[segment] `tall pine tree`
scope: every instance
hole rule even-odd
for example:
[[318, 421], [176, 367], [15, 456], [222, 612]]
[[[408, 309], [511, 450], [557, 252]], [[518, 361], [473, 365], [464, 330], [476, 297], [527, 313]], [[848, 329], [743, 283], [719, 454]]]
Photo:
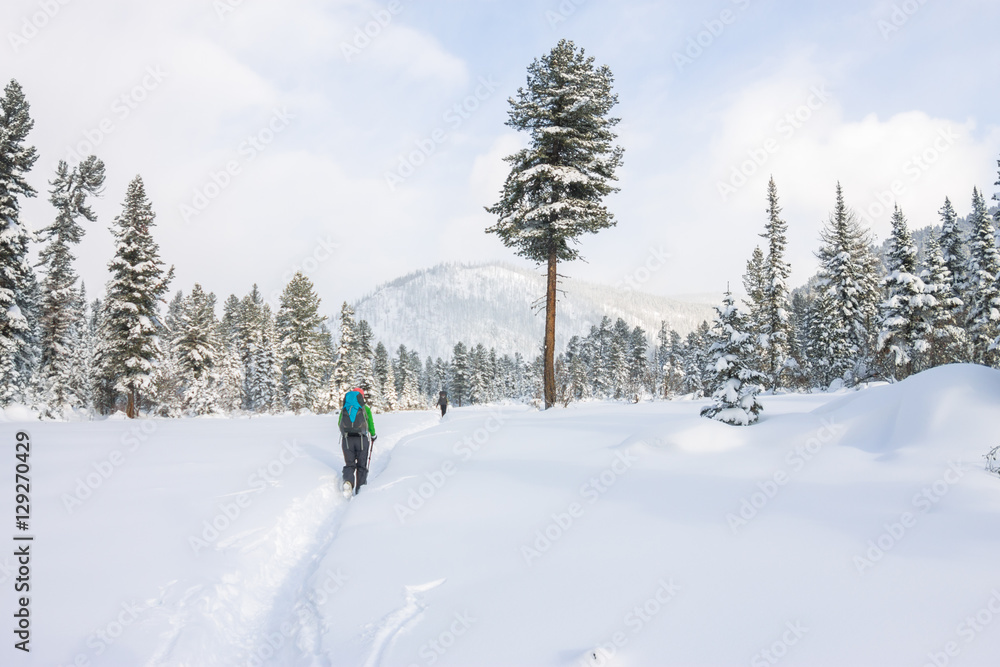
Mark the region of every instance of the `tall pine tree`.
[[0, 407], [15, 401], [28, 401], [27, 394], [39, 357], [37, 333], [37, 282], [29, 260], [29, 244], [33, 235], [20, 219], [21, 198], [35, 197], [36, 192], [25, 179], [37, 159], [36, 149], [24, 143], [34, 124], [30, 116], [30, 107], [19, 84], [12, 79], [4, 90], [4, 95], [0, 102]]
[[922, 356], [930, 349], [929, 330], [926, 319], [927, 306], [933, 302], [933, 297], [926, 294], [925, 285], [918, 275], [917, 264], [917, 249], [909, 232], [905, 216], [897, 204], [892, 217], [892, 231], [889, 250], [886, 260], [888, 274], [885, 279], [887, 297], [882, 306], [881, 326], [878, 338], [877, 349], [884, 355], [885, 369], [889, 377], [900, 380], [904, 379], [920, 368]]
[[103, 305], [103, 333], [107, 348], [103, 363], [104, 372], [114, 378], [114, 390], [125, 398], [127, 417], [137, 417], [143, 395], [152, 385], [153, 371], [162, 354], [159, 339], [161, 327], [158, 317], [158, 304], [173, 277], [173, 268], [166, 272], [159, 256], [159, 249], [151, 235], [155, 217], [141, 178], [137, 175], [128, 186], [122, 212], [115, 220], [112, 230], [115, 240], [115, 256], [108, 265], [112, 276], [107, 285], [107, 295]]
[[788, 280], [791, 269], [785, 258], [787, 242], [787, 224], [780, 216], [781, 211], [776, 186], [772, 176], [768, 186], [768, 221], [765, 226], [765, 231], [761, 236], [767, 240], [767, 254], [764, 260], [762, 305], [757, 324], [764, 349], [761, 359], [761, 369], [767, 379], [767, 385], [772, 389], [787, 385], [785, 372], [796, 364], [791, 358], [793, 332], [789, 301]]
[[85, 300], [77, 284], [78, 277], [73, 267], [74, 258], [71, 247], [79, 243], [84, 233], [83, 227], [76, 221], [81, 217], [94, 223], [96, 216], [87, 204], [87, 196], [100, 194], [105, 179], [104, 164], [93, 155], [71, 170], [65, 161], [59, 162], [55, 179], [51, 182], [50, 201], [57, 210], [55, 222], [40, 231], [40, 237], [49, 244], [38, 254], [44, 273], [40, 319], [41, 361], [39, 371], [41, 401], [47, 406], [49, 416], [58, 416], [68, 409], [84, 407], [89, 397], [73, 389], [80, 353], [79, 347], [85, 344], [84, 337], [86, 326]]
[[360, 364], [357, 335], [357, 325], [355, 321], [353, 308], [345, 301], [342, 305], [340, 320], [340, 335], [333, 372], [331, 380], [330, 389], [339, 407], [339, 401], [346, 393], [355, 386], [358, 379]]
[[300, 271], [295, 274], [282, 292], [276, 322], [278, 341], [277, 348], [282, 390], [285, 405], [293, 411], [311, 410], [319, 399], [327, 353], [324, 347], [323, 332], [324, 318], [319, 315], [320, 299], [314, 290], [313, 283]]
[[968, 296], [970, 286], [967, 273], [969, 267], [964, 236], [958, 222], [958, 218], [950, 199], [946, 197], [944, 204], [939, 211], [941, 222], [941, 230], [939, 240], [942, 258], [951, 278], [952, 284], [951, 289], [962, 302], [955, 304], [956, 309], [955, 313], [956, 321], [965, 322], [967, 316]]
[[768, 337], [765, 331], [766, 319], [766, 303], [765, 299], [767, 283], [765, 261], [764, 255], [759, 246], [756, 246], [746, 266], [746, 271], [743, 277], [743, 283], [747, 296], [745, 302], [748, 312], [744, 320], [744, 324], [751, 339], [751, 343], [757, 351], [752, 362], [755, 370], [764, 370], [764, 352], [768, 346]]
[[841, 186], [838, 182], [835, 208], [821, 234], [822, 245], [817, 255], [820, 261], [819, 288], [822, 295], [813, 325], [826, 331], [821, 338], [826, 349], [815, 349], [811, 355], [814, 359], [818, 356], [828, 360], [830, 376], [842, 378], [852, 384], [872, 376], [880, 290], [878, 260], [872, 251], [870, 235], [861, 226], [855, 213], [846, 207]]
[[568, 40], [560, 40], [556, 47], [528, 67], [527, 87], [518, 89], [517, 98], [511, 98], [508, 126], [530, 133], [530, 146], [504, 159], [512, 166], [498, 203], [486, 210], [498, 217], [498, 223], [486, 231], [498, 235], [507, 247], [516, 247], [518, 255], [547, 266], [546, 320], [544, 344], [543, 398], [546, 409], [555, 403], [555, 327], [558, 262], [575, 260], [580, 252], [571, 245], [584, 233], [594, 233], [615, 224], [614, 217], [602, 203], [603, 198], [618, 189], [611, 185], [616, 179], [615, 172], [622, 160], [623, 150], [613, 144], [616, 137], [613, 130], [619, 119], [608, 116], [618, 97], [612, 93], [613, 75], [607, 66], [595, 67], [594, 60]]

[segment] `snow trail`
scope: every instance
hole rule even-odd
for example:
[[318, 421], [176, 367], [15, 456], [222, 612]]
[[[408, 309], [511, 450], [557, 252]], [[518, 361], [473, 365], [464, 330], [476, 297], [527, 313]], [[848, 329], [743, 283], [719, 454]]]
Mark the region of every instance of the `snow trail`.
[[[309, 493], [295, 498], [268, 530], [249, 530], [217, 542], [216, 549], [238, 554], [233, 568], [213, 581], [190, 585], [178, 599], [162, 607], [159, 616], [166, 629], [156, 650], [144, 664], [150, 667], [159, 667], [204, 664], [250, 665], [275, 664], [326, 667], [332, 663], [321, 647], [325, 621], [315, 603], [317, 572], [325, 554], [335, 539], [350, 502], [342, 496], [340, 475], [327, 475]], [[403, 441], [437, 424], [439, 419], [431, 414], [408, 429], [379, 437], [371, 459], [370, 480], [376, 479], [390, 462], [392, 450]]]
[[408, 585], [404, 587], [405, 597], [405, 605], [387, 615], [378, 625], [374, 635], [372, 650], [363, 667], [380, 667], [385, 653], [392, 645], [399, 633], [418, 619], [426, 607], [417, 597], [417, 593], [422, 593], [437, 587], [444, 583], [445, 578], [419, 585]]

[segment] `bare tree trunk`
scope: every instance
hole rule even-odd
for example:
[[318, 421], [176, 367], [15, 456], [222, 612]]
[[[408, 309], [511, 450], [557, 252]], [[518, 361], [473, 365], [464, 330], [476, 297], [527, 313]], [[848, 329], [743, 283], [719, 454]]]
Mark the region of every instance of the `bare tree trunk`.
[[134, 388], [129, 390], [128, 396], [128, 400], [126, 412], [128, 418], [136, 418], [136, 391]]
[[557, 280], [557, 256], [554, 248], [549, 254], [548, 263], [546, 306], [546, 321], [544, 345], [544, 406], [547, 410], [554, 405], [556, 400], [556, 389], [554, 359]]

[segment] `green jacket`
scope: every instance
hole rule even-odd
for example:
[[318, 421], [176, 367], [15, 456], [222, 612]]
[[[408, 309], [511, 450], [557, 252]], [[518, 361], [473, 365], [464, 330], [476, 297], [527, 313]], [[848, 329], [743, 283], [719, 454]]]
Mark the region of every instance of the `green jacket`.
[[375, 436], [376, 434], [371, 410], [369, 406], [365, 403], [364, 408], [366, 415], [369, 432], [371, 436]]

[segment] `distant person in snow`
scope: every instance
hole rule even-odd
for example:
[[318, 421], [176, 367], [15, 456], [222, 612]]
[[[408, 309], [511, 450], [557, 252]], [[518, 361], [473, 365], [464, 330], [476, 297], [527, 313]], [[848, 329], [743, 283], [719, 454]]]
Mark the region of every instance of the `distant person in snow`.
[[357, 494], [360, 488], [367, 480], [373, 444], [377, 438], [371, 411], [365, 400], [364, 391], [360, 388], [356, 388], [346, 393], [340, 415], [339, 426], [342, 437], [342, 446], [345, 462], [343, 473], [345, 494]]
[[439, 394], [439, 398], [437, 404], [441, 410], [441, 416], [444, 417], [446, 413], [448, 405], [448, 401], [446, 392], [442, 390]]

